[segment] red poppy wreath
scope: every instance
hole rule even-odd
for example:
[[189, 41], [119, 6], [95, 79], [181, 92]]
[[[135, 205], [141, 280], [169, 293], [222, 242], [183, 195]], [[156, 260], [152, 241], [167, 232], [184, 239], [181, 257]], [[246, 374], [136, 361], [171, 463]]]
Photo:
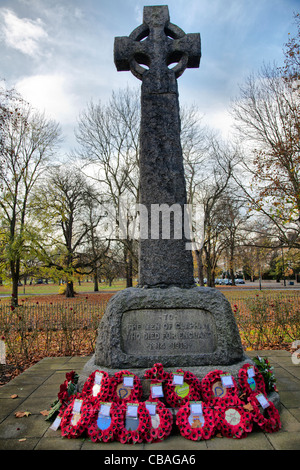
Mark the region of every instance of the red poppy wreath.
[[151, 420], [150, 415], [146, 408], [145, 403], [143, 402], [133, 401], [135, 402], [125, 403], [119, 405], [119, 409], [121, 412], [121, 418], [118, 422], [118, 430], [115, 436], [116, 440], [124, 444], [127, 443], [132, 444], [141, 443], [146, 437], [151, 427]]
[[274, 404], [261, 394], [256, 395], [251, 395], [248, 400], [253, 408], [251, 412], [253, 417], [253, 421], [263, 430], [269, 433], [277, 432], [281, 427], [281, 422], [279, 413], [277, 409]]
[[63, 437], [72, 438], [76, 438], [82, 435], [87, 429], [89, 425], [93, 403], [89, 398], [83, 399], [80, 393], [73, 396], [63, 414], [61, 421], [61, 433]]
[[145, 404], [146, 409], [149, 414], [151, 421], [151, 426], [147, 433], [145, 437], [145, 441], [150, 443], [154, 442], [158, 442], [163, 440], [169, 436], [172, 430], [173, 418], [171, 411], [161, 402], [154, 402], [146, 401]]
[[106, 442], [113, 441], [118, 430], [118, 426], [122, 421], [122, 413], [119, 408], [118, 404], [109, 402], [100, 402], [98, 399], [94, 404], [88, 428], [88, 434], [93, 442]]
[[209, 402], [212, 406], [215, 404], [219, 403], [219, 401], [225, 398], [232, 397], [238, 397], [238, 389], [237, 384], [234, 377], [222, 371], [222, 370], [217, 369], [210, 372], [202, 379], [201, 384], [201, 389], [202, 397], [205, 402]]
[[78, 380], [78, 375], [75, 371], [71, 371], [71, 372], [66, 373], [66, 378], [64, 382], [60, 385], [60, 390], [58, 394], [58, 400], [60, 403], [59, 412], [59, 416], [62, 416], [64, 411], [68, 405], [71, 399], [74, 395], [76, 391], [76, 387]]
[[102, 401], [108, 401], [110, 393], [110, 378], [107, 372], [98, 370], [97, 370], [90, 374], [83, 387], [82, 392], [82, 397], [95, 397]]
[[170, 375], [168, 372], [164, 371], [163, 366], [161, 363], [155, 363], [151, 369], [147, 370], [146, 371], [144, 375], [144, 379], [156, 379], [162, 381], [168, 380], [170, 376]]
[[188, 402], [180, 408], [176, 417], [176, 423], [182, 436], [188, 439], [196, 441], [210, 439], [213, 435], [215, 431], [215, 420], [213, 408], [204, 402]]
[[244, 403], [236, 397], [225, 397], [216, 404], [214, 408], [215, 414], [216, 429], [221, 432], [222, 435], [229, 438], [243, 438], [247, 436], [252, 430], [253, 424], [252, 420], [252, 416], [250, 412], [244, 409]]
[[179, 407], [191, 400], [200, 400], [200, 390], [201, 388], [199, 379], [192, 373], [188, 371], [183, 371], [182, 369], [178, 369], [174, 374], [170, 374], [170, 378], [166, 382], [164, 386], [164, 394], [166, 402], [172, 407]]
[[256, 366], [253, 366], [249, 364], [244, 364], [240, 369], [238, 375], [240, 388], [243, 393], [248, 397], [254, 394], [263, 393], [265, 396], [266, 392], [264, 378]]
[[110, 401], [116, 402], [120, 404], [130, 401], [130, 402], [141, 399], [142, 393], [142, 389], [141, 382], [139, 377], [127, 370], [122, 370], [116, 373], [115, 373], [110, 382]]

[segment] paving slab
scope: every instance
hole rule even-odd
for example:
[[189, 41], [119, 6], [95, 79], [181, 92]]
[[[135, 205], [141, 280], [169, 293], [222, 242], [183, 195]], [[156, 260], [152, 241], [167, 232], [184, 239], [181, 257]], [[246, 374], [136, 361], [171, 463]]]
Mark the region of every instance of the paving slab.
[[[50, 408], [51, 403], [56, 399], [60, 384], [65, 380], [65, 373], [74, 370], [79, 374], [89, 358], [85, 357], [55, 357], [45, 358], [8, 383], [0, 388], [0, 450], [64, 450], [68, 451], [79, 450], [91, 451], [96, 450], [104, 452], [110, 455], [121, 455], [122, 450], [128, 455], [138, 455], [141, 451], [145, 453], [186, 452], [197, 453], [204, 450], [299, 450], [300, 446], [300, 365], [293, 364], [291, 354], [286, 351], [250, 351], [248, 355], [252, 357], [258, 355], [268, 358], [274, 369], [281, 402], [281, 415], [282, 429], [276, 433], [270, 434], [258, 430], [251, 433], [244, 439], [213, 438], [206, 441], [195, 442], [185, 439], [178, 433], [159, 443], [148, 444], [126, 445], [117, 442], [107, 443], [93, 443], [87, 438], [70, 439], [62, 438], [59, 431], [50, 430], [50, 424], [40, 412]], [[15, 418], [15, 411], [27, 411], [31, 414], [27, 417], [21, 418]], [[17, 394], [17, 398], [10, 397]]]

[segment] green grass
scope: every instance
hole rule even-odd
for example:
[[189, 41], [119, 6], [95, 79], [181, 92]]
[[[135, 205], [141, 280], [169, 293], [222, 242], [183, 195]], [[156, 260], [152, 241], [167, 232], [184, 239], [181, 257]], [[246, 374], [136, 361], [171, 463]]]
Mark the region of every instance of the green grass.
[[[58, 294], [60, 285], [52, 283], [47, 284], [41, 284], [25, 285], [19, 286], [19, 295], [39, 295]], [[119, 290], [125, 288], [126, 286], [125, 280], [120, 279], [113, 282], [111, 286], [105, 282], [99, 284], [99, 291], [108, 291]], [[79, 293], [81, 292], [85, 292], [89, 293], [94, 292], [94, 284], [91, 280], [90, 282], [81, 282], [80, 286], [78, 282], [74, 282], [75, 292]], [[12, 289], [12, 285], [5, 285], [0, 287], [0, 296], [7, 295], [11, 295]]]

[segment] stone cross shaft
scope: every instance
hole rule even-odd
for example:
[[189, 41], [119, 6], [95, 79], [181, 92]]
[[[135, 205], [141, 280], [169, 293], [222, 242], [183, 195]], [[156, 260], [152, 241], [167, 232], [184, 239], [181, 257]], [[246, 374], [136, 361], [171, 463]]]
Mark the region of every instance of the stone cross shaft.
[[[171, 286], [190, 287], [194, 285], [192, 252], [186, 249], [189, 236], [187, 232], [186, 201], [186, 191], [180, 135], [180, 122], [177, 80], [187, 68], [199, 68], [201, 53], [200, 34], [185, 34], [178, 26], [171, 24], [167, 6], [149, 6], [144, 8], [143, 24], [137, 28], [127, 37], [116, 37], [114, 47], [114, 60], [118, 71], [130, 71], [142, 81], [140, 145], [140, 204], [147, 209], [147, 219], [141, 217], [141, 223], [147, 226], [148, 237], [140, 237], [139, 252], [139, 285], [143, 287], [166, 287]], [[163, 223], [169, 223], [171, 236], [166, 238], [163, 228]], [[160, 219], [157, 218], [157, 210], [167, 206], [170, 210], [160, 211]]]

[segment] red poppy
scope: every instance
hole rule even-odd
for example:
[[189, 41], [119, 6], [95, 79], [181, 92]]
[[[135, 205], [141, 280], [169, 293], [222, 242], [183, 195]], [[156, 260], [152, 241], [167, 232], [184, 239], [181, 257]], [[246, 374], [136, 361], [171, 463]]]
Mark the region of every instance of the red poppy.
[[[184, 371], [178, 368], [175, 374], [170, 374], [169, 379], [165, 382], [164, 387], [164, 394], [166, 402], [172, 407], [179, 407], [188, 402], [188, 401], [199, 400], [201, 387], [199, 379], [195, 375], [189, 371]], [[175, 386], [173, 382], [174, 375], [183, 375], [183, 384]]]
[[277, 432], [281, 427], [281, 422], [279, 413], [274, 404], [268, 400], [264, 397], [268, 404], [265, 409], [262, 408], [258, 399], [258, 395], [253, 394], [248, 398], [248, 402], [250, 402], [253, 408], [252, 412], [253, 420], [261, 429], [269, 433]]
[[158, 442], [163, 440], [167, 438], [170, 434], [172, 430], [173, 418], [172, 412], [161, 402], [157, 401], [155, 404], [155, 414], [152, 418], [149, 411], [147, 408], [147, 403], [145, 401], [146, 411], [149, 415], [151, 423], [151, 426], [145, 438], [146, 442]]
[[[119, 372], [115, 373], [110, 382], [109, 389], [109, 400], [120, 404], [137, 400], [141, 399], [142, 395], [142, 389], [141, 382], [139, 377], [127, 370], [122, 370]], [[133, 384], [132, 388], [128, 387], [124, 383], [124, 377], [133, 377]]]
[[[111, 380], [108, 373], [101, 370], [97, 370], [90, 374], [83, 387], [82, 392], [82, 396], [85, 397], [89, 396], [92, 397], [96, 397], [102, 401], [109, 401], [110, 390], [109, 386]], [[94, 386], [98, 384], [95, 381], [96, 374], [99, 374], [100, 376], [98, 387]]]
[[181, 435], [187, 439], [194, 440], [194, 441], [210, 439], [213, 435], [215, 431], [215, 421], [213, 408], [211, 408], [207, 403], [201, 402], [202, 411], [202, 415], [191, 415], [191, 406], [192, 402], [188, 402], [179, 408], [176, 418], [176, 423], [179, 429]]
[[213, 406], [219, 403], [222, 399], [230, 397], [238, 397], [238, 387], [234, 377], [231, 376], [233, 386], [228, 388], [223, 385], [221, 376], [228, 375], [221, 370], [217, 369], [210, 372], [202, 379], [201, 384], [201, 393], [204, 401], [209, 403]]
[[121, 413], [121, 420], [118, 420], [118, 429], [115, 438], [120, 442], [125, 444], [126, 443], [134, 444], [143, 442], [148, 434], [151, 427], [151, 420], [149, 412], [147, 412], [146, 407], [144, 402], [135, 401], [131, 401], [130, 405], [137, 405], [137, 414], [138, 424], [136, 429], [132, 430], [126, 428], [126, 415], [128, 403], [123, 403], [118, 405], [119, 409]]
[[216, 404], [214, 408], [215, 412], [216, 429], [221, 432], [222, 435], [229, 438], [243, 438], [247, 436], [252, 430], [253, 422], [251, 413], [244, 409], [244, 404], [238, 397], [232, 396], [234, 397], [226, 397], [221, 400]]
[[[253, 366], [249, 364], [244, 364], [240, 369], [238, 374], [239, 382], [240, 387], [242, 392], [248, 397], [254, 394], [263, 393], [265, 396], [266, 392], [264, 378], [256, 366]], [[254, 369], [254, 376], [249, 378], [249, 370]]]
[[157, 379], [162, 381], [167, 380], [170, 378], [170, 373], [164, 371], [163, 366], [161, 363], [155, 363], [152, 368], [146, 371], [144, 375], [144, 379]]
[[82, 435], [88, 429], [90, 420], [91, 418], [93, 402], [88, 398], [83, 401], [79, 413], [77, 413], [77, 420], [73, 421], [75, 415], [74, 410], [74, 406], [75, 400], [83, 400], [80, 392], [72, 397], [68, 405], [64, 411], [62, 415], [61, 424], [60, 422], [61, 429], [61, 433], [63, 437], [72, 438], [76, 438]]
[[118, 430], [118, 420], [122, 419], [122, 414], [119, 407], [116, 403], [110, 403], [110, 408], [108, 420], [109, 426], [105, 429], [99, 429], [98, 422], [100, 406], [104, 403], [97, 399], [92, 398], [93, 405], [90, 419], [87, 431], [93, 443], [94, 442], [108, 442], [114, 440]]

